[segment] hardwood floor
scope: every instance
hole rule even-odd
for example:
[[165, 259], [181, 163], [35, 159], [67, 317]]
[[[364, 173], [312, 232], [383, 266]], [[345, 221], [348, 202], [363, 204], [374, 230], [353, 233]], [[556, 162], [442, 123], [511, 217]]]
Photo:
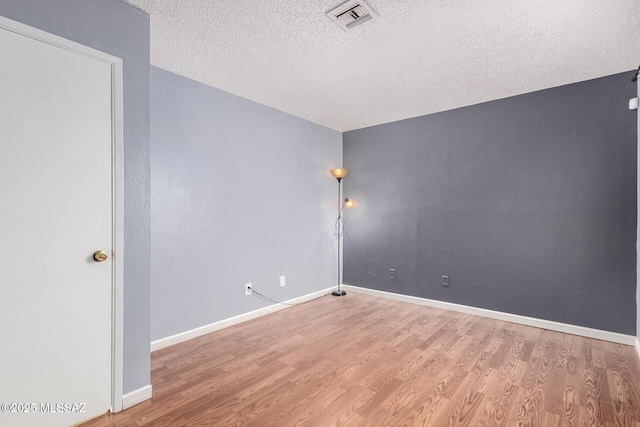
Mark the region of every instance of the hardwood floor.
[[633, 347], [621, 345], [433, 308], [351, 293], [344, 298], [327, 297], [272, 314], [152, 353], [152, 379], [154, 398], [118, 414], [110, 414], [89, 422], [86, 426], [342, 426], [640, 426], [640, 364]]

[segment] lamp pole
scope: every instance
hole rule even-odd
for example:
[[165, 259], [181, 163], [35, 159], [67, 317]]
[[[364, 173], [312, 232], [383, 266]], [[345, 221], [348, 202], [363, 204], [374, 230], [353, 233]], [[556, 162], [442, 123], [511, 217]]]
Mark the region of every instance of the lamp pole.
[[341, 183], [342, 179], [347, 173], [347, 169], [341, 168], [334, 169], [331, 169], [331, 174], [338, 180], [338, 212], [336, 232], [337, 232], [337, 289], [330, 294], [336, 296], [343, 296], [347, 293], [341, 289], [341, 245], [343, 228], [342, 227], [342, 208], [341, 203], [342, 199], [341, 188]]

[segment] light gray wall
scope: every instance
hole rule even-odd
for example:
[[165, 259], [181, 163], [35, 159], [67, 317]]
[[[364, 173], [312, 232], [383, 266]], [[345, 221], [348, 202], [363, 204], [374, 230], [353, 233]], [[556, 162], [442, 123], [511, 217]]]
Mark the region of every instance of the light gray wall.
[[[345, 179], [345, 196], [359, 199], [359, 207], [346, 213], [346, 229], [352, 238], [353, 252], [345, 242], [345, 283], [633, 335], [636, 327], [636, 115], [627, 109], [628, 99], [636, 95], [629, 72], [607, 77], [388, 124], [347, 132], [344, 136], [344, 162], [350, 173]], [[351, 255], [355, 252], [374, 272], [383, 273], [389, 268], [397, 268], [397, 279], [370, 276]], [[450, 287], [440, 286], [441, 275], [450, 275]]]
[[[275, 300], [283, 301], [334, 285], [334, 251], [333, 222], [336, 206], [336, 183], [328, 169], [342, 165], [342, 135], [338, 132], [156, 68], [151, 67], [151, 153], [152, 241], [151, 339], [155, 340], [270, 305], [256, 296], [244, 297], [244, 283], [252, 283], [255, 289]], [[286, 287], [279, 288], [278, 275], [286, 275]]]
[[150, 383], [149, 324], [149, 284], [150, 276], [149, 183], [149, 18], [145, 13], [119, 0], [59, 0], [53, 1], [31, 0], [3, 0], [0, 4], [0, 15], [122, 58], [124, 69], [124, 141], [125, 173], [124, 288], [124, 393], [146, 386]]

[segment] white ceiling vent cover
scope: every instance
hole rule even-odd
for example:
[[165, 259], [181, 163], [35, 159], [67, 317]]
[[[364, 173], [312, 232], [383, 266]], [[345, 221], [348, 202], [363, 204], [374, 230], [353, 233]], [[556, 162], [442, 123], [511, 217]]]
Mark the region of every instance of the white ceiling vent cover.
[[362, 0], [350, 0], [327, 12], [327, 16], [343, 29], [350, 30], [359, 25], [372, 19], [377, 16], [373, 10]]

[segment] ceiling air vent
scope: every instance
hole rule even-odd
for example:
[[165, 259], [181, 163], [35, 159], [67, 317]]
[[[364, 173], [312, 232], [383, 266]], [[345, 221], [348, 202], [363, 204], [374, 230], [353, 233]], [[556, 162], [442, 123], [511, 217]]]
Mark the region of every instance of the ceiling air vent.
[[343, 29], [350, 30], [357, 26], [370, 20], [377, 16], [369, 6], [361, 0], [350, 0], [327, 12], [327, 16]]

